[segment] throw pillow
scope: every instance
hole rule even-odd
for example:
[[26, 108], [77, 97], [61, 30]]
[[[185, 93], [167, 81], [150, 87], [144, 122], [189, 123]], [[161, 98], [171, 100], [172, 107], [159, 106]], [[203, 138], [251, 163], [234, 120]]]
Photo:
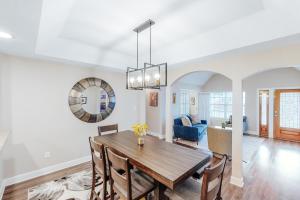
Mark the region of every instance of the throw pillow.
[[191, 127], [192, 125], [192, 124], [188, 117], [186, 116], [184, 116], [181, 118], [183, 126], [187, 126]]

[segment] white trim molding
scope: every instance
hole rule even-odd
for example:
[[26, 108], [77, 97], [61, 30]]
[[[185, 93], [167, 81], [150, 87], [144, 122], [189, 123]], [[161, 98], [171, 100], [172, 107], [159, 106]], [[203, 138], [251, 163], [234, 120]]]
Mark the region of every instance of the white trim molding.
[[83, 163], [88, 162], [91, 160], [91, 156], [86, 156], [81, 158], [65, 162], [50, 166], [43, 168], [30, 172], [22, 174], [12, 177], [5, 179], [1, 182], [0, 191], [0, 199], [2, 199], [2, 195], [3, 197], [5, 187], [11, 185], [22, 182], [38, 177], [45, 175], [61, 170], [78, 165]]
[[246, 133], [250, 135], [257, 136], [259, 136], [257, 131], [253, 130], [247, 130], [247, 132]]
[[4, 193], [5, 187], [5, 183], [3, 179], [0, 183], [0, 199], [2, 199]]
[[233, 176], [231, 176], [230, 181], [230, 183], [241, 188], [243, 188], [244, 184], [243, 177], [242, 178], [238, 178]]
[[163, 134], [150, 131], [149, 130], [148, 134], [159, 138], [160, 139], [165, 139], [165, 136]]

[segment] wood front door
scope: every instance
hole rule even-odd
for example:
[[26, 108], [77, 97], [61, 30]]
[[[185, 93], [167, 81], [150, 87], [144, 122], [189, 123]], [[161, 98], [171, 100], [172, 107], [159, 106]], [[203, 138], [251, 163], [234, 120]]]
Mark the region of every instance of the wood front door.
[[268, 137], [269, 135], [269, 90], [260, 90], [259, 93], [259, 133], [260, 137]]
[[275, 90], [274, 109], [274, 122], [275, 138], [278, 139], [300, 142], [300, 89], [285, 89], [281, 90]]

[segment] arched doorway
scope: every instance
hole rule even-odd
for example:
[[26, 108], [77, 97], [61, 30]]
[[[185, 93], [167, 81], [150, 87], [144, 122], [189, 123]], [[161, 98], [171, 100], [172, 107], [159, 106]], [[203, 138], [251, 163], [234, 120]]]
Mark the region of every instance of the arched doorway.
[[[180, 118], [187, 116], [189, 121], [196, 126], [197, 124], [199, 131], [199, 139], [196, 143], [188, 142], [188, 136], [183, 142], [202, 147], [200, 146], [208, 148], [206, 131], [208, 126], [221, 128], [223, 125], [230, 129], [232, 126], [232, 80], [223, 75], [218, 73], [207, 71], [198, 71], [185, 74], [172, 83], [171, 88], [172, 98], [171, 111], [174, 124], [176, 121], [180, 123]], [[178, 133], [173, 125], [173, 137], [178, 138]], [[227, 144], [231, 147], [231, 144]]]
[[[299, 185], [300, 179], [297, 175], [300, 167], [300, 147], [299, 143], [300, 139], [300, 71], [299, 67], [285, 67], [277, 68], [260, 71], [252, 74], [243, 79], [243, 90], [246, 94], [245, 109], [245, 113], [248, 119], [249, 127], [248, 133], [253, 138], [250, 145], [243, 143], [243, 151], [248, 152], [248, 157], [243, 159], [245, 163], [244, 173], [246, 177], [250, 177], [255, 173], [256, 178], [247, 183], [248, 189], [253, 185], [260, 185], [261, 188], [268, 188], [271, 181], [273, 185], [284, 185], [284, 187], [276, 187], [276, 194], [282, 194], [287, 198], [293, 198], [288, 195], [293, 194], [290, 185]], [[260, 196], [264, 194], [264, 191], [257, 190], [255, 195]]]
[[[178, 71], [171, 75], [170, 78], [169, 85], [166, 89], [166, 140], [172, 143], [173, 139], [173, 128], [174, 118], [172, 108], [173, 86], [176, 85], [176, 81], [187, 75], [192, 74], [196, 72], [205, 72], [205, 73], [209, 72], [218, 76], [226, 79], [229, 84], [228, 84], [232, 91], [232, 104], [236, 106], [232, 106], [232, 113], [234, 113], [232, 120], [232, 172], [230, 180], [231, 183], [243, 188], [242, 162], [242, 139], [243, 125], [242, 120], [243, 116], [242, 111], [242, 84], [241, 79], [233, 79], [227, 74], [222, 72], [222, 70], [207, 70], [203, 69], [194, 70], [193, 69], [182, 71]], [[219, 77], [215, 79], [220, 80]], [[220, 127], [221, 123], [218, 122]], [[215, 82], [218, 83], [218, 81]]]

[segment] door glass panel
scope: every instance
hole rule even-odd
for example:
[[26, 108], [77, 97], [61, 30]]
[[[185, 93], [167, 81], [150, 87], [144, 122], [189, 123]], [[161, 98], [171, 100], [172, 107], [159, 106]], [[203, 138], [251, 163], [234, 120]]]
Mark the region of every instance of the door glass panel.
[[291, 92], [287, 93], [280, 93], [280, 127], [289, 128], [300, 129], [300, 92]]
[[262, 93], [261, 96], [261, 125], [267, 125], [267, 109], [268, 103], [267, 105], [268, 94], [266, 93]]

